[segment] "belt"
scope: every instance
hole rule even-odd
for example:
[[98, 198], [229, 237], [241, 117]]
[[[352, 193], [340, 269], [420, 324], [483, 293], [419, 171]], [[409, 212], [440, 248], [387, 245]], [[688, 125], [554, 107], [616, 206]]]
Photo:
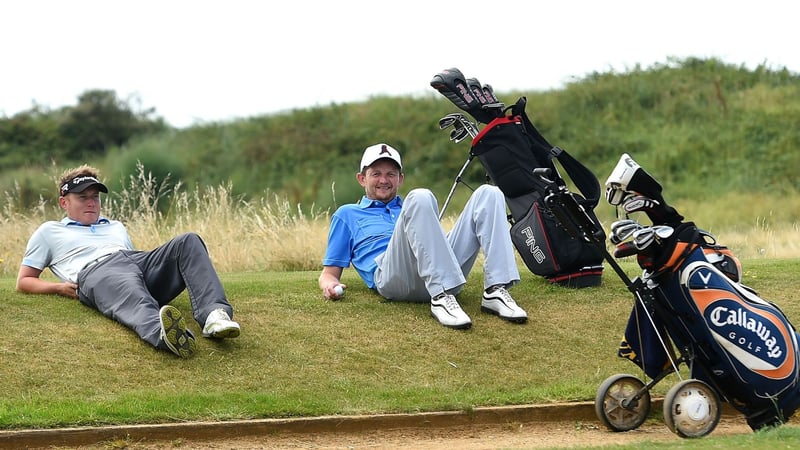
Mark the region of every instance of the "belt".
[[97, 264], [110, 257], [113, 254], [106, 254], [91, 261], [86, 264], [81, 270], [85, 270]]

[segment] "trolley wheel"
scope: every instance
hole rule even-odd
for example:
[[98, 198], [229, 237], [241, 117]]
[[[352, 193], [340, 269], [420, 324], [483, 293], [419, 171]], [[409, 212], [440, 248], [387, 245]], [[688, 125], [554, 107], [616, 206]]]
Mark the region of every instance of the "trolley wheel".
[[680, 382], [671, 388], [665, 396], [663, 404], [663, 413], [665, 422], [668, 428], [679, 436], [686, 438], [695, 438], [704, 436], [712, 432], [719, 422], [721, 414], [720, 401], [714, 389], [704, 382], [696, 379], [689, 379]]
[[627, 431], [638, 428], [648, 417], [651, 406], [651, 400], [649, 391], [645, 391], [637, 401], [630, 400], [646, 385], [635, 376], [626, 374], [616, 374], [605, 380], [598, 389], [595, 400], [595, 411], [600, 421], [612, 431]]

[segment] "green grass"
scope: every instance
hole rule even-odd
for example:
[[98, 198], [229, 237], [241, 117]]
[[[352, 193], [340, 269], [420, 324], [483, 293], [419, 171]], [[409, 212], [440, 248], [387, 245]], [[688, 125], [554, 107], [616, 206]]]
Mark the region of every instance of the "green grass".
[[[475, 324], [467, 331], [449, 330], [430, 317], [427, 304], [382, 302], [347, 270], [344, 278], [350, 287], [343, 302], [324, 301], [317, 287], [317, 271], [228, 273], [221, 275], [243, 330], [239, 339], [217, 342], [201, 338], [197, 355], [185, 361], [148, 346], [132, 332], [75, 301], [64, 298], [15, 293], [12, 278], [1, 277], [3, 346], [0, 352], [4, 393], [0, 403], [0, 429], [10, 429], [163, 422], [450, 410], [466, 410], [478, 406], [593, 400], [597, 386], [608, 376], [621, 372], [640, 374], [634, 364], [617, 358], [615, 354], [633, 299], [609, 268], [601, 287], [577, 290], [553, 287], [526, 271], [513, 293], [530, 315], [529, 323], [517, 326], [479, 312], [480, 274], [475, 272], [459, 300]], [[763, 296], [780, 304], [791, 320], [800, 317], [800, 304], [794, 282], [800, 259], [745, 261], [745, 283], [760, 291]], [[672, 384], [663, 380], [652, 393], [661, 396]], [[185, 293], [173, 303], [189, 314]], [[632, 263], [624, 266], [632, 276], [639, 272]], [[190, 326], [199, 336], [199, 326], [191, 320]]]
[[[632, 449], [643, 449], [654, 450], [666, 448], [673, 449], [693, 449], [697, 450], [712, 449], [722, 449], [726, 450], [737, 449], [791, 449], [800, 447], [800, 428], [794, 424], [780, 427], [762, 430], [749, 434], [718, 436], [710, 435], [702, 439], [687, 439], [665, 442], [648, 441], [630, 445], [624, 445], [602, 446], [603, 449], [625, 450]], [[595, 446], [569, 447], [575, 449], [592, 448], [598, 448]]]

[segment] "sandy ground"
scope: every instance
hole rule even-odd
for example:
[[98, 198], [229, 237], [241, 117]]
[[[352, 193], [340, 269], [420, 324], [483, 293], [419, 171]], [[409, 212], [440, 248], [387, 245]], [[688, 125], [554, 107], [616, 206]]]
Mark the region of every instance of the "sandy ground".
[[[638, 429], [627, 432], [613, 432], [606, 429], [598, 422], [536, 422], [520, 424], [472, 425], [430, 429], [399, 429], [338, 433], [334, 432], [252, 436], [219, 440], [196, 440], [178, 437], [170, 441], [149, 442], [145, 440], [135, 441], [110, 441], [82, 447], [48, 447], [53, 448], [99, 449], [120, 448], [145, 450], [166, 449], [195, 449], [199, 450], [220, 449], [357, 449], [427, 450], [432, 449], [474, 450], [485, 449], [522, 449], [588, 447], [649, 442], [679, 441], [683, 439], [668, 430], [662, 422], [650, 420]], [[724, 416], [710, 436], [753, 433], [743, 419]]]

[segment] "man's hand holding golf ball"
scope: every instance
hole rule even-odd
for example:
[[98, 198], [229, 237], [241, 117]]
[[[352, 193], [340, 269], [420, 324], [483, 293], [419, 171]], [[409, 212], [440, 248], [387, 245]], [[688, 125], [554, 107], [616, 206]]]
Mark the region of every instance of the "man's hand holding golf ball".
[[341, 299], [344, 295], [344, 291], [347, 286], [343, 284], [332, 284], [326, 288], [325, 293], [325, 297], [332, 300], [337, 300]]

